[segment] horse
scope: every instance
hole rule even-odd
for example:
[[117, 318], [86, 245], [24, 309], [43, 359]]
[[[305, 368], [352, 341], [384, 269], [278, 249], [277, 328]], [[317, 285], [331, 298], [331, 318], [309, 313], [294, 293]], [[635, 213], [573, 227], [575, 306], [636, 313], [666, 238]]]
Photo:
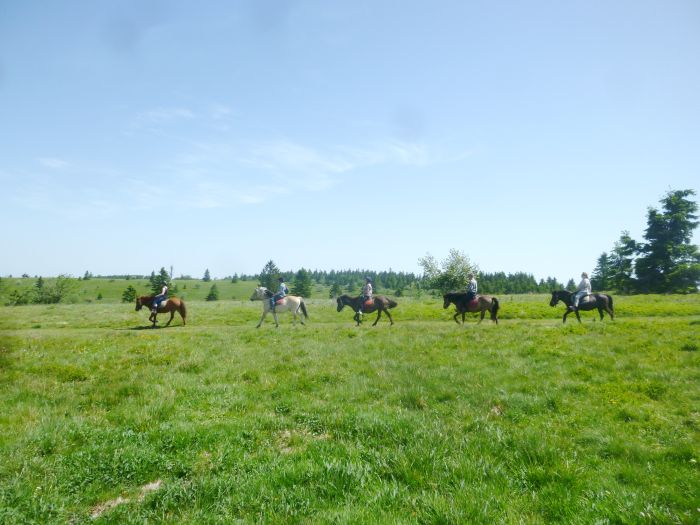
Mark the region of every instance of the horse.
[[[160, 302], [156, 312], [151, 311], [149, 318], [155, 328], [156, 323], [156, 318], [158, 313], [170, 313], [170, 318], [165, 326], [169, 326], [174, 317], [175, 311], [178, 311], [182, 319], [184, 326], [186, 323], [186, 307], [184, 301], [176, 297], [170, 297], [164, 301]], [[141, 296], [136, 299], [136, 306], [135, 310], [138, 311], [144, 306], [150, 310], [152, 309], [152, 305], [155, 295], [150, 295], [148, 296]]]
[[396, 307], [398, 303], [387, 297], [382, 295], [376, 295], [371, 299], [362, 305], [363, 300], [362, 296], [352, 297], [344, 294], [337, 298], [337, 312], [339, 312], [346, 306], [350, 306], [355, 314], [353, 318], [359, 327], [361, 321], [361, 317], [359, 311], [361, 305], [362, 311], [367, 313], [378, 312], [377, 317], [372, 326], [377, 324], [383, 312], [387, 315], [392, 326], [394, 323], [390, 314], [389, 309]]
[[456, 312], [453, 318], [457, 324], [459, 324], [458, 317], [461, 313], [463, 325], [465, 321], [465, 313], [470, 312], [480, 312], [480, 317], [479, 324], [483, 321], [486, 310], [490, 313], [491, 320], [498, 324], [497, 313], [500, 307], [498, 299], [495, 297], [484, 295], [479, 295], [474, 299], [467, 301], [467, 292], [451, 292], [443, 295], [444, 302], [443, 306], [445, 310], [453, 303], [456, 308]]
[[[263, 302], [263, 311], [262, 316], [256, 328], [259, 328], [269, 311], [272, 311], [276, 326], [279, 327], [277, 312], [291, 311], [293, 315], [293, 324], [296, 324], [297, 315], [300, 310], [305, 318], [309, 318], [303, 298], [297, 296], [287, 295], [276, 303], [274, 309], [270, 305], [270, 299], [274, 295], [268, 288], [261, 286], [257, 286], [250, 298], [251, 301], [259, 300]], [[299, 315], [300, 323], [305, 325], [301, 315]]]
[[606, 311], [614, 321], [613, 297], [609, 295], [600, 293], [591, 294], [581, 298], [578, 308], [573, 308], [573, 293], [565, 290], [560, 290], [556, 291], [552, 291], [552, 295], [549, 306], [553, 307], [557, 305], [560, 300], [568, 307], [563, 317], [563, 323], [565, 323], [567, 317], [572, 311], [575, 312], [577, 318], [580, 324], [581, 320], [579, 310], [589, 311], [597, 308], [602, 322], [604, 316], [603, 311]]

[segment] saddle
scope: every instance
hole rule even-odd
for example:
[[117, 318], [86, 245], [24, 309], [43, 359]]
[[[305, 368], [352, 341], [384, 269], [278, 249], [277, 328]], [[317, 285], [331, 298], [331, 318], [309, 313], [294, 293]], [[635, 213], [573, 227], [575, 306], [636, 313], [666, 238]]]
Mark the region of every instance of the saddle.
[[476, 297], [468, 302], [468, 307], [474, 307], [474, 308], [478, 307], [479, 303], [478, 298], [479, 300], [479, 296], [477, 295]]
[[286, 298], [280, 298], [275, 302], [275, 306], [281, 306], [285, 304], [286, 302]]
[[596, 298], [592, 295], [594, 294], [588, 294], [586, 295], [581, 297], [579, 301], [579, 304], [581, 304], [589, 302], [594, 300]]
[[374, 304], [374, 299], [367, 299], [363, 304], [363, 305], [365, 308], [369, 308], [373, 306]]

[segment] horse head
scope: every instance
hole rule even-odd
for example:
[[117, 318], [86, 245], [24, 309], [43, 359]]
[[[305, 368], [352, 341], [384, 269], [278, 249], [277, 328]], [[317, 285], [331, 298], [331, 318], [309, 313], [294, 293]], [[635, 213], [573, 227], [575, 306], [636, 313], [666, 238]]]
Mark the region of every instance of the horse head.
[[259, 300], [263, 300], [265, 297], [265, 293], [267, 290], [265, 287], [259, 286], [257, 287], [256, 287], [253, 293], [250, 298], [251, 301]]
[[345, 301], [346, 295], [345, 297], [344, 295], [337, 298], [337, 312], [340, 312], [344, 307], [346, 305]]
[[452, 300], [450, 294], [444, 294], [443, 296], [444, 302], [443, 306], [445, 310], [446, 309], [449, 307]]
[[557, 305], [558, 301], [562, 301], [565, 304], [567, 304], [567, 299], [569, 299], [571, 295], [570, 293], [564, 290], [560, 290], [556, 291], [552, 291], [552, 296], [550, 302], [550, 306], [553, 307]]
[[137, 297], [136, 300], [136, 305], [135, 309], [136, 311], [140, 311], [143, 305], [141, 299], [142, 299], [141, 297]]

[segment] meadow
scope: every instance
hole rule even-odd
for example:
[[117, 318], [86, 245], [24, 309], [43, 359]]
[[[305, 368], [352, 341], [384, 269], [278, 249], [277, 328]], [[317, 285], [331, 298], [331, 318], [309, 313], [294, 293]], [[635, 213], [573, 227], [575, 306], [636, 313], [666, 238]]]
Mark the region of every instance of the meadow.
[[[501, 323], [456, 325], [440, 299], [429, 296], [399, 298], [392, 327], [385, 319], [356, 328], [347, 309], [339, 314], [324, 288], [307, 301], [310, 318], [305, 326], [292, 326], [289, 314], [280, 317], [280, 329], [269, 319], [256, 331], [262, 304], [247, 301], [254, 283], [220, 283], [222, 301], [202, 301], [211, 283], [187, 283], [188, 324], [183, 327], [178, 315], [168, 329], [148, 329], [147, 313], [118, 301], [128, 282], [91, 280], [73, 304], [0, 307], [0, 523], [222, 523], [525, 523], [700, 523], [700, 295], [615, 297], [616, 321], [598, 321], [591, 311], [582, 314], [583, 323], [561, 323], [563, 307], [551, 308], [545, 295], [501, 296]], [[102, 300], [96, 300], [95, 285], [101, 285]]]

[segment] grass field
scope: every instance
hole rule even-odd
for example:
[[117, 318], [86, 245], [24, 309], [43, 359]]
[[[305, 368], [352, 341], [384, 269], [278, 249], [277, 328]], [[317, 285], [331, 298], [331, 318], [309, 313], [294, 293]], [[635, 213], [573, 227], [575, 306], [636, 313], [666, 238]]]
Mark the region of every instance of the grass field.
[[700, 296], [650, 296], [616, 297], [617, 320], [598, 322], [590, 312], [581, 314], [585, 322], [561, 324], [562, 307], [550, 309], [547, 296], [502, 296], [502, 324], [456, 325], [437, 298], [401, 298], [393, 313], [397, 324], [354, 327], [348, 310], [339, 313], [322, 292], [308, 301], [310, 319], [306, 326], [292, 326], [287, 314], [277, 330], [269, 319], [256, 331], [262, 304], [247, 301], [250, 292], [238, 282], [215, 303], [188, 297], [188, 325], [183, 327], [178, 316], [169, 329], [147, 329], [146, 312], [118, 302], [125, 280], [106, 285], [102, 302], [0, 308], [0, 523], [597, 523], [700, 523]]

